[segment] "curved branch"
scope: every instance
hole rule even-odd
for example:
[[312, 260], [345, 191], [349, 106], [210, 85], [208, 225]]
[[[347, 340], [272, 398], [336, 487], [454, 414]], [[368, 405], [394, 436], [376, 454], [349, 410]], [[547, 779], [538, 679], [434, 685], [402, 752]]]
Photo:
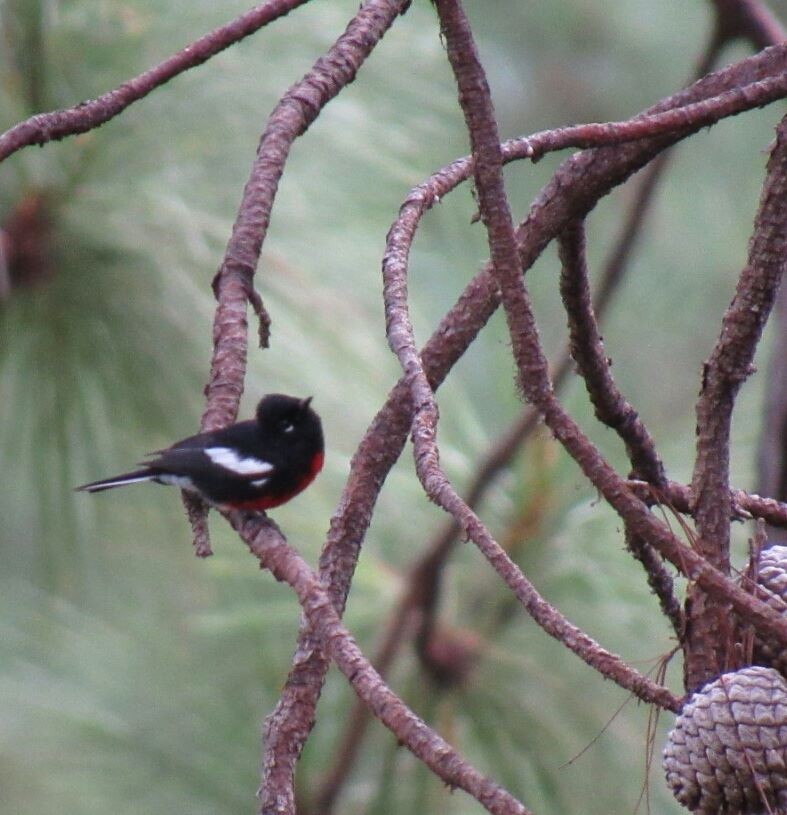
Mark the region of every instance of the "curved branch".
[[[252, 283], [267, 231], [279, 181], [293, 142], [309, 128], [325, 105], [353, 80], [361, 66], [394, 21], [409, 6], [409, 0], [368, 0], [334, 44], [301, 80], [293, 85], [279, 101], [270, 116], [263, 132], [221, 265], [214, 278], [213, 289], [218, 302], [213, 323], [213, 351], [208, 384], [205, 388], [207, 403], [201, 419], [201, 431], [211, 431], [235, 422], [244, 386], [247, 357], [247, 302], [251, 303], [259, 319], [259, 340], [262, 347], [268, 346], [270, 319]], [[195, 548], [198, 554], [211, 553], [205, 521], [207, 506], [197, 507], [191, 499], [183, 497], [192, 527]]]
[[209, 382], [206, 388], [207, 404], [200, 424], [203, 431], [225, 426], [235, 421], [243, 388], [246, 365], [246, 303], [250, 300], [261, 317], [260, 342], [263, 347], [267, 345], [269, 320], [253, 290], [253, 279], [267, 232], [272, 208], [287, 157], [293, 142], [309, 128], [325, 105], [354, 80], [357, 72], [396, 18], [408, 4], [408, 0], [368, 0], [348, 25], [345, 31], [304, 77], [287, 91], [271, 113], [261, 139], [221, 266], [214, 280], [214, 291], [218, 302], [214, 322], [214, 348]]
[[[232, 512], [229, 519], [262, 567], [269, 570], [276, 579], [287, 583], [294, 591], [313, 630], [331, 658], [375, 716], [389, 728], [394, 736], [451, 788], [462, 788], [494, 815], [530, 815], [529, 810], [495, 782], [481, 774], [407, 707], [387, 686], [361, 652], [351, 635], [343, 625], [330, 597], [319, 578], [297, 552], [287, 544], [280, 532], [271, 521]], [[282, 812], [281, 802], [266, 791], [271, 800], [267, 806], [263, 799], [262, 813]]]
[[109, 121], [131, 105], [178, 75], [205, 62], [227, 48], [252, 34], [269, 23], [288, 14], [293, 9], [304, 4], [308, 0], [268, 0], [203, 36], [159, 64], [95, 99], [79, 103], [74, 107], [35, 115], [9, 129], [0, 136], [0, 162], [24, 147], [36, 144], [40, 145], [91, 130]]
[[[787, 621], [760, 601], [752, 602], [749, 596], [697, 553], [683, 545], [626, 487], [626, 482], [617, 475], [562, 407], [554, 395], [530, 305], [518, 269], [516, 245], [502, 183], [502, 163], [491, 102], [466, 19], [458, 2], [438, 0], [438, 9], [460, 89], [460, 95], [474, 146], [476, 166], [475, 173], [482, 218], [487, 225], [496, 276], [499, 281], [519, 376], [519, 384], [527, 398], [539, 408], [547, 425], [590, 480], [622, 518], [630, 534], [643, 537], [712, 597], [725, 600], [754, 625], [787, 646]], [[423, 471], [436, 470], [436, 451], [432, 445], [421, 454]], [[425, 448], [433, 441], [435, 428], [425, 425], [421, 433]], [[424, 478], [424, 484], [431, 496], [444, 486]], [[414, 361], [406, 358], [408, 372], [416, 367]], [[412, 435], [419, 442], [418, 424]], [[782, 228], [779, 221], [773, 225], [776, 231]], [[783, 149], [779, 140], [777, 153]]]
[[[673, 709], [680, 703], [669, 691], [655, 684], [628, 666], [618, 657], [606, 651], [583, 632], [568, 622], [557, 610], [544, 600], [457, 493], [440, 466], [436, 436], [438, 412], [432, 388], [426, 376], [416, 345], [407, 302], [407, 272], [409, 253], [414, 233], [401, 218], [390, 230], [383, 262], [384, 294], [387, 333], [389, 344], [400, 360], [415, 408], [412, 432], [418, 476], [428, 496], [453, 516], [514, 593], [526, 610], [541, 627], [605, 676], [648, 701]], [[465, 53], [458, 56], [455, 41], [458, 32], [447, 23], [460, 13], [458, 4], [449, 0], [437, 0], [437, 7], [447, 44], [448, 55], [460, 85], [460, 100], [469, 121], [473, 116], [474, 107], [470, 97], [485, 86], [485, 80], [466, 67], [472, 58]], [[475, 176], [481, 204], [481, 212], [491, 234], [494, 227], [485, 196], [488, 182], [480, 153], [475, 153]], [[485, 135], [495, 146], [501, 156], [499, 164], [502, 168], [502, 155], [491, 109], [487, 111], [491, 128]], [[501, 261], [501, 255], [494, 240], [490, 238], [494, 269]], [[519, 277], [519, 260], [512, 223], [510, 241]], [[494, 204], [496, 214], [507, 212], [506, 202], [498, 197]], [[469, 41], [469, 25], [458, 36], [465, 36], [464, 45]]]
[[586, 257], [586, 247], [584, 223], [578, 220], [565, 229], [558, 237], [558, 250], [562, 265], [560, 289], [569, 322], [570, 352], [578, 367], [599, 420], [616, 431], [625, 443], [629, 458], [637, 476], [657, 485], [666, 481], [664, 466], [656, 450], [655, 442], [634, 408], [623, 396], [615, 383], [592, 306]]

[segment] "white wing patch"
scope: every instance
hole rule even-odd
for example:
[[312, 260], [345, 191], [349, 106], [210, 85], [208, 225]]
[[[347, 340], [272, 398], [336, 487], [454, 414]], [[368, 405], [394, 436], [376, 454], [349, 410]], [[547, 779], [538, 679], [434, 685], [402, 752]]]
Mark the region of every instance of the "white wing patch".
[[273, 464], [251, 457], [242, 457], [233, 449], [225, 447], [214, 447], [203, 450], [213, 463], [226, 469], [238, 475], [250, 475], [263, 476], [272, 472], [274, 468]]

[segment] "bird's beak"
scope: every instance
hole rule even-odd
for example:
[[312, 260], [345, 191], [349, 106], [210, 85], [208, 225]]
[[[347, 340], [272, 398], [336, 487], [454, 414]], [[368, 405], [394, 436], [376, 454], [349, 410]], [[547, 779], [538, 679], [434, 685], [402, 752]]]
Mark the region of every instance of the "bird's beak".
[[300, 408], [301, 412], [305, 412], [309, 408], [311, 401], [312, 403], [313, 396], [309, 396], [300, 401]]

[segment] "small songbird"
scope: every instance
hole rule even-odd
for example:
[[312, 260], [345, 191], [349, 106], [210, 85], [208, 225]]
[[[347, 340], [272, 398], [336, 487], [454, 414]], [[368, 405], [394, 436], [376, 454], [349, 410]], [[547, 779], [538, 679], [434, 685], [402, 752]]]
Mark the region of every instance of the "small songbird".
[[189, 437], [157, 453], [138, 470], [78, 487], [79, 491], [96, 492], [139, 482], [152, 481], [160, 484], [173, 485], [197, 494], [210, 504], [220, 508], [259, 512], [282, 505], [306, 488], [322, 469], [324, 461], [324, 443], [321, 420], [310, 406], [312, 397], [301, 399], [280, 394], [269, 394], [260, 401], [253, 420], [240, 422], [222, 429]]

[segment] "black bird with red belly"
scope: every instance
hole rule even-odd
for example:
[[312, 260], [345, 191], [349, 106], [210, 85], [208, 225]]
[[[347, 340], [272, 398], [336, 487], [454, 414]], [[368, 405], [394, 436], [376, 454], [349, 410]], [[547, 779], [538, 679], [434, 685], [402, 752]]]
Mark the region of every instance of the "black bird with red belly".
[[157, 453], [138, 470], [80, 486], [77, 490], [95, 492], [146, 481], [175, 486], [196, 494], [218, 508], [261, 512], [284, 504], [305, 489], [322, 469], [324, 461], [324, 443], [321, 420], [310, 405], [311, 397], [303, 399], [280, 394], [269, 394], [259, 402], [254, 419], [241, 422], [213, 432], [203, 433], [185, 439]]

